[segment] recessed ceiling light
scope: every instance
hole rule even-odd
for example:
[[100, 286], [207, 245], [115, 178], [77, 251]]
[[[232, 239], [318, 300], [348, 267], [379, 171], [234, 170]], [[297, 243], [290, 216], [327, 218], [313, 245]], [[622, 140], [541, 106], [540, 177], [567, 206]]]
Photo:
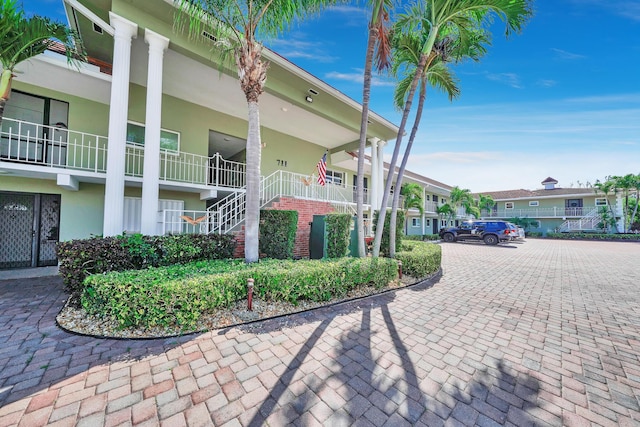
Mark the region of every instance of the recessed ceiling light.
[[285, 107], [283, 107], [280, 109], [284, 112], [287, 112], [289, 110]]
[[224, 137], [223, 140], [228, 142], [229, 140], [230, 142], [230, 138], [228, 137]]

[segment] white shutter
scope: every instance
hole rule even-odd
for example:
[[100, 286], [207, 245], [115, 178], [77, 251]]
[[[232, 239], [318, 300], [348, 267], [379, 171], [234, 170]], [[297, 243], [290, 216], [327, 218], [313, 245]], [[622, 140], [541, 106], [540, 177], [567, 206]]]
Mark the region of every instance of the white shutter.
[[[172, 210], [166, 214], [166, 223], [164, 229], [165, 234], [178, 233], [182, 233], [182, 222], [180, 217], [184, 208], [184, 201], [178, 200], [159, 199], [157, 218], [157, 235], [163, 234], [163, 219], [162, 210]], [[128, 233], [141, 233], [141, 219], [142, 199], [137, 197], [124, 197], [124, 230]]]

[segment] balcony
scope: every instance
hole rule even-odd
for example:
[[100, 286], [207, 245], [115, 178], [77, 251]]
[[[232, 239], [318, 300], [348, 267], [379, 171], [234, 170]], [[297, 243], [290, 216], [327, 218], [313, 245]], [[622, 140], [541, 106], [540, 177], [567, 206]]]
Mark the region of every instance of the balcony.
[[596, 208], [592, 207], [576, 207], [572, 208], [556, 207], [550, 207], [548, 208], [534, 208], [512, 209], [502, 209], [490, 211], [483, 210], [482, 213], [483, 218], [507, 218], [522, 217], [533, 218], [555, 218], [582, 217], [587, 215]]
[[[0, 161], [7, 162], [6, 167], [15, 170], [25, 170], [36, 167], [41, 171], [49, 170], [53, 173], [64, 172], [80, 176], [106, 177], [108, 139], [104, 136], [70, 130], [59, 126], [42, 125], [4, 117], [0, 131]], [[246, 165], [242, 163], [226, 160], [218, 154], [209, 157], [185, 152], [161, 151], [160, 158], [160, 180], [170, 183], [183, 183], [201, 187], [212, 186], [238, 189], [245, 185]], [[142, 178], [144, 170], [144, 147], [128, 144], [126, 148], [125, 173], [126, 177]]]

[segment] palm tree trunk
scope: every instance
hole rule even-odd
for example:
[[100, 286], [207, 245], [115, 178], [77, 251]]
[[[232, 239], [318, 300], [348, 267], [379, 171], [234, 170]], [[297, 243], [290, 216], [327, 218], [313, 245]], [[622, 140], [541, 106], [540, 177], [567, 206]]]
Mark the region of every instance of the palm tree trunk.
[[[373, 251], [373, 256], [378, 257], [380, 252], [380, 248], [385, 219], [386, 213], [386, 208], [395, 173], [395, 169], [404, 131], [410, 110], [411, 110], [412, 100], [415, 93], [418, 82], [425, 68], [427, 60], [427, 54], [422, 54], [419, 61], [414, 78], [411, 85], [405, 105], [401, 122], [398, 132], [386, 182], [376, 228]], [[396, 191], [401, 191], [397, 187]]]
[[[412, 147], [419, 125], [426, 97], [426, 81], [422, 81], [420, 89], [418, 105], [414, 122], [412, 129], [397, 176], [395, 188], [397, 189], [402, 187], [402, 184], [404, 173]], [[391, 210], [390, 223], [390, 257], [394, 259], [396, 250], [395, 244], [396, 236], [395, 229], [396, 231], [397, 212], [399, 201], [399, 197], [400, 191], [395, 191]]]
[[248, 101], [248, 134], [246, 146], [246, 197], [245, 220], [245, 262], [250, 263], [255, 262], [259, 260], [259, 239], [260, 181], [261, 147], [259, 107], [257, 101]]
[[0, 124], [1, 124], [3, 116], [6, 103], [9, 100], [11, 91], [11, 85], [13, 78], [13, 74], [11, 70], [7, 69], [2, 71], [0, 78]]
[[2, 123], [2, 121], [5, 107], [7, 100], [4, 98], [0, 98], [0, 126]]
[[366, 55], [364, 77], [363, 91], [362, 112], [360, 128], [360, 134], [357, 169], [356, 186], [357, 222], [358, 257], [366, 257], [366, 251], [364, 231], [364, 161], [366, 146], [366, 142], [370, 95], [372, 74], [372, 66], [376, 33], [376, 29], [370, 25]]

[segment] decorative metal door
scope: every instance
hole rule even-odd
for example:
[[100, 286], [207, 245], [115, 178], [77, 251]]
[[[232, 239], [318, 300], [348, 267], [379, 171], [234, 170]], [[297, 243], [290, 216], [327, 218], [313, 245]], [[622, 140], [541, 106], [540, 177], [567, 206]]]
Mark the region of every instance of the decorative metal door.
[[0, 192], [0, 269], [57, 265], [55, 250], [59, 237], [60, 199], [60, 195], [56, 195]]

